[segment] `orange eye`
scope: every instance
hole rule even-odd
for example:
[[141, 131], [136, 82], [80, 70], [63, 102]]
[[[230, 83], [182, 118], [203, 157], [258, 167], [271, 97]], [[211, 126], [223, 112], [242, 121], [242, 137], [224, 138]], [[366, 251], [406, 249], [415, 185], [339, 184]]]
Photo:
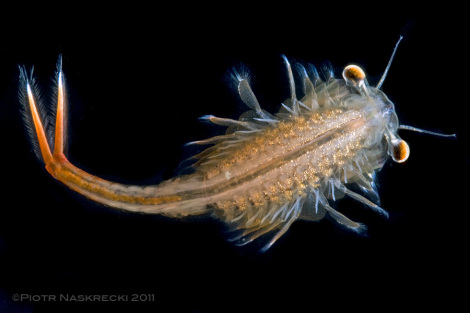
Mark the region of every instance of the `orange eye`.
[[354, 86], [359, 85], [365, 80], [366, 76], [364, 72], [359, 66], [353, 65], [348, 65], [343, 71], [343, 77], [347, 83], [348, 83]]
[[400, 139], [395, 139], [397, 140], [392, 140], [392, 157], [395, 162], [400, 163], [401, 163], [407, 160], [409, 156], [410, 152], [409, 146], [408, 145], [404, 140]]

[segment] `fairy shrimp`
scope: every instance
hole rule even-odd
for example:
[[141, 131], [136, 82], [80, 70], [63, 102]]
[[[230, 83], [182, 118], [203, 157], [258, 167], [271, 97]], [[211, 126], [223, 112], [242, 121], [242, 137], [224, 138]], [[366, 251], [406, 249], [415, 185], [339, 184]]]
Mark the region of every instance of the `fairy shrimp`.
[[381, 169], [389, 156], [396, 162], [404, 162], [410, 154], [409, 146], [397, 133], [399, 129], [418, 131], [441, 136], [454, 136], [435, 133], [399, 124], [394, 105], [381, 90], [402, 36], [394, 49], [384, 73], [376, 86], [370, 86], [364, 72], [358, 65], [350, 65], [344, 68], [341, 79], [335, 78], [331, 69], [325, 67], [321, 74], [311, 65], [295, 64], [294, 72], [286, 56], [282, 56], [288, 75], [290, 97], [284, 101], [278, 114], [271, 114], [262, 109], [251, 87], [246, 71], [235, 69], [232, 73], [240, 98], [250, 109], [237, 120], [206, 115], [201, 118], [228, 128], [226, 134], [188, 143], [192, 145], [212, 145], [194, 157], [193, 173], [173, 178], [153, 186], [133, 186], [108, 181], [81, 170], [69, 162], [64, 152], [66, 126], [67, 98], [61, 57], [57, 66], [55, 91], [57, 102], [53, 120], [40, 101], [32, 73], [28, 74], [24, 67], [20, 67], [20, 96], [24, 119], [37, 153], [49, 174], [73, 190], [94, 201], [118, 209], [180, 218], [193, 215], [208, 214], [226, 223], [235, 233], [233, 241], [242, 245], [259, 238], [265, 251], [285, 233], [295, 220], [318, 221], [327, 215], [343, 226], [362, 234], [366, 227], [360, 223], [353, 221], [332, 207], [332, 203], [346, 195], [385, 216], [387, 212], [379, 206], [379, 197], [374, 181], [376, 172]]

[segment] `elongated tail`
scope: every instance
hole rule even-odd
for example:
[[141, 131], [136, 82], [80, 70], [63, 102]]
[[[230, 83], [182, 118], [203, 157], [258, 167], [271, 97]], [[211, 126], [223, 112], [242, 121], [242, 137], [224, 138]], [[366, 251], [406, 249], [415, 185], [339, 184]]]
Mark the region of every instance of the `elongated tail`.
[[39, 97], [32, 75], [28, 76], [24, 68], [20, 68], [20, 97], [23, 107], [25, 123], [32, 140], [36, 149], [36, 153], [44, 163], [47, 171], [55, 178], [63, 183], [73, 190], [97, 202], [113, 207], [138, 212], [162, 214], [174, 217], [193, 215], [207, 212], [207, 200], [201, 189], [202, 178], [197, 175], [189, 175], [167, 181], [157, 186], [150, 186], [146, 187], [123, 185], [105, 180], [90, 174], [76, 167], [68, 161], [64, 154], [66, 123], [66, 103], [65, 80], [63, 75], [61, 58], [59, 58], [57, 70], [57, 80], [56, 84], [57, 104], [55, 115], [55, 129], [54, 133], [48, 131], [52, 123]]

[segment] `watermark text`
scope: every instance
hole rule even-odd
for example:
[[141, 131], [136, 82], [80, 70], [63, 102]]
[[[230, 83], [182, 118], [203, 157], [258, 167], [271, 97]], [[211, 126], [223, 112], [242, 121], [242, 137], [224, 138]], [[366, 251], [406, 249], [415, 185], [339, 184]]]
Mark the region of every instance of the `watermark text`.
[[122, 294], [72, 294], [68, 293], [50, 294], [38, 294], [20, 293], [16, 293], [12, 295], [13, 301], [20, 302], [155, 302], [155, 294], [148, 293]]

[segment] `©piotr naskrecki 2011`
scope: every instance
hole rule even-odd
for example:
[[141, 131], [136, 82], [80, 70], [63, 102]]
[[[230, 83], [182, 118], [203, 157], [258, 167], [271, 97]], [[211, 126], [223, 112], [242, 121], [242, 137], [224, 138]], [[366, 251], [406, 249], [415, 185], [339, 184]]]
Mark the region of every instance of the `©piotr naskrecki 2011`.
[[13, 301], [36, 302], [155, 302], [155, 294], [71, 294], [67, 293], [55, 294], [35, 294], [17, 293], [12, 296]]

